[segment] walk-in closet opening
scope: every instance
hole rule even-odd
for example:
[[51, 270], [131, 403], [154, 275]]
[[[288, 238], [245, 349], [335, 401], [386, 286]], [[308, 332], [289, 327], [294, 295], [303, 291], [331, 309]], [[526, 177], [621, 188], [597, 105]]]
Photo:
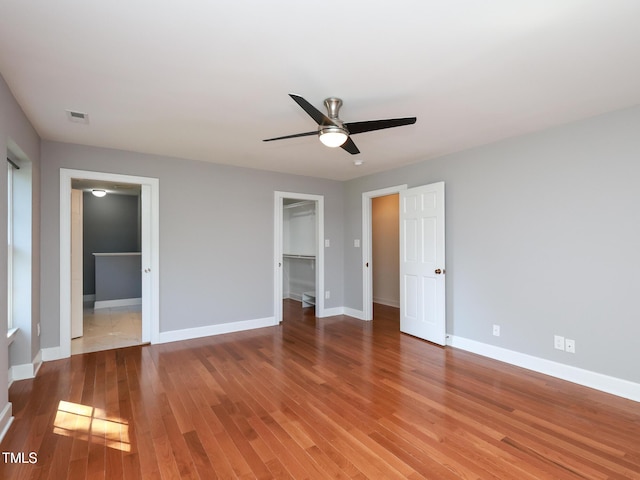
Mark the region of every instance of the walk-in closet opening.
[[316, 252], [317, 248], [316, 215], [316, 202], [311, 200], [288, 199], [283, 199], [283, 299], [289, 299], [300, 302], [302, 309], [310, 309], [315, 313], [316, 299], [317, 295], [316, 288]]
[[323, 196], [282, 192], [275, 192], [275, 236], [274, 315], [276, 323], [282, 322], [283, 302], [288, 302], [290, 309], [293, 302], [306, 314], [322, 317], [324, 312], [324, 263], [323, 248], [324, 200]]

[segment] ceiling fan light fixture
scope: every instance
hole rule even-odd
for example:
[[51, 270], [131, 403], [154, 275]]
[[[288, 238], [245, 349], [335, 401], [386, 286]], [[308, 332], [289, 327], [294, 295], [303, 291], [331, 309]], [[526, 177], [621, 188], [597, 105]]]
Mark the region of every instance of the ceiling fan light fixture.
[[[324, 145], [333, 148], [340, 147], [347, 152], [353, 155], [359, 154], [360, 151], [351, 138], [350, 135], [412, 124], [416, 123], [416, 117], [398, 118], [344, 123], [339, 117], [339, 110], [343, 101], [335, 97], [326, 98], [324, 102], [328, 115], [324, 114], [298, 94], [288, 94], [318, 125], [317, 133], [320, 140]], [[267, 142], [277, 140], [304, 137], [316, 134], [316, 130], [301, 133], [265, 139], [262, 141]]]
[[332, 148], [339, 147], [345, 143], [348, 137], [346, 131], [342, 128], [335, 126], [329, 126], [320, 129], [319, 136], [320, 141], [326, 146]]

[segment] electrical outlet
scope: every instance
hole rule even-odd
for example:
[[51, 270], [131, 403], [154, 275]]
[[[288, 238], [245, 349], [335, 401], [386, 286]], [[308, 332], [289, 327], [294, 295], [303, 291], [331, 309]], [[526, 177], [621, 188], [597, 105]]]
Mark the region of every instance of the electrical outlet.
[[565, 339], [565, 348], [566, 352], [573, 353], [575, 353], [575, 340], [566, 338], [568, 339]]
[[554, 345], [555, 349], [561, 350], [565, 351], [565, 340], [563, 336], [555, 335], [554, 336]]
[[327, 290], [325, 293], [325, 299], [330, 299], [330, 291]]
[[493, 327], [493, 335], [499, 337], [500, 335], [500, 325], [494, 324]]
[[325, 247], [328, 248], [330, 247], [330, 239], [325, 239]]
[[354, 246], [355, 248], [359, 248], [360, 246], [360, 240], [358, 239], [354, 239]]

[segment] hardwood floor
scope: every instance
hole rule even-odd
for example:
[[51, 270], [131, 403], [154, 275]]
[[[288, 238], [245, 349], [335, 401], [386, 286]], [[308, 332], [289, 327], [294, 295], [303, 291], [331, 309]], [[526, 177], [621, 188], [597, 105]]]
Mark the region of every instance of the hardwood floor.
[[294, 302], [285, 302], [285, 320], [281, 326], [162, 345], [132, 347], [86, 354], [44, 364], [36, 379], [13, 383], [10, 394], [15, 420], [0, 448], [1, 452], [24, 453], [24, 462], [35, 451], [37, 463], [13, 463], [0, 457], [0, 479], [106, 479], [325, 478], [388, 479], [395, 478], [464, 479], [640, 479], [640, 404], [450, 348], [440, 348], [398, 332], [397, 310], [376, 305], [374, 322], [364, 322], [347, 317], [316, 319]]

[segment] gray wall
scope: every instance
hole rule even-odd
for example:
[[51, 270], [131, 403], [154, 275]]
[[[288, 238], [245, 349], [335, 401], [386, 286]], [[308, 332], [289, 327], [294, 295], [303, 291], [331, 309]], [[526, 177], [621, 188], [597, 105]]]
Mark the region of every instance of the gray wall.
[[96, 302], [112, 300], [133, 299], [141, 298], [142, 294], [142, 290], [141, 286], [142, 282], [141, 259], [140, 255], [100, 255], [95, 257], [95, 271], [97, 274], [95, 280], [96, 293], [95, 298]]
[[[447, 333], [640, 383], [640, 307], [637, 301], [640, 283], [640, 108], [631, 108], [534, 134], [523, 136], [345, 183], [345, 306], [362, 309], [361, 251], [353, 247], [353, 238], [361, 238], [361, 193], [403, 183], [411, 186], [446, 181]], [[553, 349], [554, 333], [576, 340], [575, 355]], [[501, 337], [492, 337], [493, 323], [502, 325]]]
[[343, 300], [343, 186], [339, 182], [129, 152], [44, 141], [42, 147], [42, 236], [47, 254], [42, 257], [42, 283], [48, 287], [42, 291], [42, 347], [59, 346], [59, 171], [61, 167], [159, 178], [160, 206], [160, 332], [273, 316], [273, 219], [274, 190], [325, 195], [325, 237], [331, 239], [331, 247], [325, 250], [325, 284], [332, 294], [326, 308], [342, 306]]
[[96, 197], [89, 192], [83, 192], [83, 295], [95, 294], [95, 258], [92, 253], [136, 252], [140, 251], [140, 238], [139, 197], [131, 195], [109, 194], [101, 198]]
[[[40, 140], [35, 130], [29, 122], [1, 76], [0, 77], [0, 153], [4, 155], [11, 151], [14, 157], [31, 163], [32, 183], [32, 212], [31, 297], [31, 323], [19, 333], [11, 347], [11, 365], [29, 364], [40, 349], [40, 340], [36, 333], [36, 324], [40, 321], [40, 229], [39, 225], [40, 211], [39, 189], [40, 185]], [[5, 327], [1, 330], [6, 332], [7, 318], [7, 253], [6, 249], [0, 249], [0, 321]], [[0, 341], [0, 386], [0, 412], [8, 402], [8, 391], [4, 386], [8, 385], [8, 348], [6, 342]], [[4, 179], [0, 184], [0, 238], [7, 239], [7, 183]]]

